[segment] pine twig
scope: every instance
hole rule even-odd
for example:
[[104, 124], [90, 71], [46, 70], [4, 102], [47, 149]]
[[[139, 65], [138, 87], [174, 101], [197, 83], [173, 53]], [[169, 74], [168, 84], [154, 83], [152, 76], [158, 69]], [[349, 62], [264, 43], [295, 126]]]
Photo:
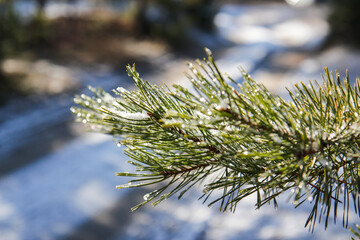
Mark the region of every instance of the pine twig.
[[[134, 177], [128, 184], [117, 187], [122, 188], [140, 187], [153, 184], [156, 189], [145, 196], [143, 202], [134, 208], [141, 206], [151, 201], [155, 205], [175, 194], [179, 193], [179, 198], [196, 184], [202, 183], [204, 201], [210, 201], [209, 205], [220, 203], [220, 210], [235, 210], [237, 203], [252, 194], [257, 194], [256, 206], [260, 207], [272, 201], [277, 206], [276, 198], [291, 191], [294, 202], [300, 205], [309, 199], [313, 207], [306, 224], [314, 229], [316, 218], [325, 215], [325, 228], [332, 210], [336, 219], [338, 205], [344, 205], [343, 224], [347, 224], [350, 204], [354, 205], [355, 213], [359, 214], [360, 204], [360, 83], [359, 78], [352, 87], [348, 75], [342, 82], [338, 73], [334, 74], [325, 68], [324, 83], [320, 84], [316, 81], [308, 86], [302, 83], [294, 86], [294, 90], [288, 92], [293, 101], [287, 101], [270, 93], [263, 85], [257, 83], [247, 74], [243, 72], [244, 81], [241, 85], [230, 78], [225, 78], [216, 65], [210, 50], [206, 50], [207, 58], [197, 62], [197, 66], [189, 64], [191, 74], [187, 75], [192, 83], [194, 91], [175, 85], [173, 90], [152, 85], [141, 79], [134, 66], [128, 66], [128, 72], [138, 89], [130, 92], [122, 88], [115, 89], [116, 98], [100, 89], [89, 88], [94, 93], [93, 97], [83, 95], [75, 97], [75, 103], [80, 106], [71, 108], [78, 121], [85, 123], [95, 130], [112, 135], [127, 148], [125, 152], [132, 160], [128, 162], [136, 167], [136, 173], [118, 173], [119, 176]], [[222, 191], [222, 196], [213, 198], [212, 193], [218, 190]], [[166, 181], [166, 186], [159, 186], [154, 184]]]

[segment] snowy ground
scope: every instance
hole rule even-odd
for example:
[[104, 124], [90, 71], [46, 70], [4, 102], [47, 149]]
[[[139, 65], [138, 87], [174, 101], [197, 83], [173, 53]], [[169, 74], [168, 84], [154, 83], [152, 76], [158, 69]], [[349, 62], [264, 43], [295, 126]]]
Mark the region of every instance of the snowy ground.
[[[86, 133], [81, 135], [54, 151], [33, 162], [8, 173], [0, 179], [0, 239], [9, 240], [86, 239], [130, 240], [141, 239], [245, 239], [249, 240], [262, 239], [287, 239], [291, 240], [320, 239], [349, 239], [349, 231], [338, 225], [331, 225], [325, 232], [322, 224], [318, 224], [315, 233], [311, 234], [303, 227], [309, 212], [309, 206], [296, 209], [284, 199], [280, 199], [280, 207], [276, 210], [269, 206], [255, 211], [255, 200], [250, 197], [239, 204], [236, 213], [220, 213], [216, 206], [209, 208], [196, 200], [200, 191], [194, 190], [179, 201], [175, 198], [167, 201], [156, 207], [146, 206], [130, 214], [130, 207], [142, 201], [142, 195], [149, 189], [131, 190], [116, 190], [115, 185], [125, 183], [127, 179], [114, 176], [117, 171], [132, 171], [125, 163], [127, 158], [110, 138], [99, 134]], [[320, 8], [303, 9], [291, 8], [285, 5], [245, 6], [228, 5], [221, 10], [215, 20], [219, 30], [219, 35], [228, 42], [228, 46], [216, 52], [215, 56], [221, 69], [227, 72], [234, 78], [240, 78], [237, 67], [240, 65], [276, 93], [283, 94], [284, 85], [288, 85], [300, 80], [305, 81], [320, 76], [322, 65], [342, 68], [348, 65], [351, 74], [357, 75], [360, 63], [360, 53], [344, 47], [333, 48], [320, 54], [312, 54], [320, 45], [328, 33], [328, 27], [325, 21], [326, 9]], [[31, 114], [25, 119], [14, 117], [0, 123], [0, 153], [8, 151], [18, 151], [14, 147], [26, 138], [28, 142], [36, 134], [36, 126], [41, 126], [44, 121], [58, 121], [68, 117], [66, 110], [70, 104], [68, 100], [62, 105], [45, 115], [50, 119], [41, 119], [43, 112]], [[182, 73], [182, 61], [170, 59], [163, 72], [144, 77], [154, 82], [180, 83], [186, 85]], [[306, 52], [305, 57], [297, 58], [290, 70], [274, 72], [269, 70], [269, 59], [283, 54], [289, 51], [298, 56]], [[118, 77], [108, 76], [103, 84], [104, 88], [111, 88]], [[21, 132], [25, 133], [22, 138], [16, 138]], [[31, 126], [25, 126], [23, 122], [28, 122]]]

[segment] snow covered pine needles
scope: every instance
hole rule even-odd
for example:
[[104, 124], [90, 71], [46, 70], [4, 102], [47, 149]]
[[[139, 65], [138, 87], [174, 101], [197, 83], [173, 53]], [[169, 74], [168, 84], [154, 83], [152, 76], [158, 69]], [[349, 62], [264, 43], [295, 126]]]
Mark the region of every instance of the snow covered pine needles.
[[[277, 205], [277, 197], [282, 194], [287, 194], [297, 207], [308, 200], [313, 206], [305, 225], [313, 230], [317, 217], [322, 217], [326, 228], [331, 213], [337, 219], [338, 208], [341, 209], [343, 226], [348, 226], [348, 213], [353, 212], [359, 216], [360, 200], [359, 194], [360, 182], [360, 82], [358, 78], [352, 87], [348, 75], [343, 81], [337, 73], [333, 74], [326, 69], [323, 83], [311, 82], [308, 86], [302, 83], [289, 90], [291, 101], [287, 101], [270, 93], [263, 85], [257, 83], [243, 71], [244, 82], [240, 84], [221, 73], [215, 63], [210, 50], [206, 49], [207, 57], [201, 61], [197, 60], [195, 65], [188, 63], [191, 74], [187, 75], [192, 84], [192, 90], [174, 84], [173, 89], [152, 85], [141, 79], [134, 66], [128, 66], [127, 70], [138, 89], [130, 92], [120, 87], [113, 91], [114, 96], [99, 89], [90, 88], [93, 96], [76, 96], [74, 101], [79, 106], [71, 108], [77, 120], [90, 126], [92, 130], [112, 135], [118, 143], [126, 147], [125, 153], [133, 160], [128, 162], [136, 167], [135, 173], [118, 173], [118, 175], [134, 178], [128, 183], [117, 188], [132, 188], [163, 182], [154, 186], [155, 190], [145, 195], [143, 202], [132, 209], [136, 209], [150, 201], [155, 205], [173, 195], [180, 197], [196, 184], [203, 188], [203, 194], [200, 198], [211, 205], [218, 203], [222, 211], [230, 210], [234, 212], [238, 202], [252, 194], [256, 194], [257, 198], [255, 205], [259, 208], [268, 202]], [[221, 190], [221, 195], [211, 195], [215, 190]]]

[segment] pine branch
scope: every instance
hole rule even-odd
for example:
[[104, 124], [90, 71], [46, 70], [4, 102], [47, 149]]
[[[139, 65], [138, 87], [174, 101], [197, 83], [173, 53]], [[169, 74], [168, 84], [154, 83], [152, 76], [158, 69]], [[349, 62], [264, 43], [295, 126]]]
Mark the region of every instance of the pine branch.
[[[240, 84], [222, 74], [217, 67], [209, 50], [207, 50], [208, 57], [202, 61], [197, 61], [197, 66], [189, 64], [190, 74], [186, 75], [191, 80], [194, 91], [189, 90], [175, 84], [173, 91], [166, 87], [159, 87], [141, 79], [134, 66], [127, 66], [128, 75], [132, 78], [138, 89], [130, 92], [122, 88], [114, 89], [114, 97], [100, 89], [89, 88], [94, 93], [93, 97], [83, 95], [75, 97], [75, 103], [80, 106], [71, 108], [78, 120], [90, 126], [92, 130], [106, 133], [115, 137], [119, 144], [127, 146], [126, 153], [132, 160], [128, 162], [136, 167], [136, 173], [118, 173], [119, 176], [126, 176], [135, 178], [127, 184], [116, 187], [121, 188], [140, 187], [166, 181], [166, 185], [154, 185], [157, 189], [145, 195], [143, 202], [132, 209], [135, 209], [151, 201], [155, 205], [177, 193], [179, 198], [195, 185], [202, 183], [204, 193], [202, 198], [211, 205], [219, 202], [221, 211], [235, 211], [238, 202], [253, 194], [257, 195], [256, 207], [272, 202], [277, 205], [276, 198], [284, 193], [289, 194], [297, 206], [307, 201], [311, 201], [313, 208], [306, 223], [313, 231], [317, 217], [325, 216], [325, 228], [332, 211], [336, 221], [338, 206], [343, 205], [343, 225], [348, 226], [349, 205], [354, 205], [354, 212], [359, 215], [360, 201], [359, 191], [360, 185], [360, 137], [359, 78], [352, 87], [347, 76], [342, 82], [338, 73], [334, 74], [325, 69], [324, 81], [322, 85], [315, 81], [308, 86], [302, 83], [294, 86], [294, 90], [288, 92], [293, 101], [287, 101], [270, 93], [263, 85], [257, 83], [247, 74], [243, 72], [244, 83]], [[218, 190], [224, 191], [220, 197], [213, 197], [212, 193]]]

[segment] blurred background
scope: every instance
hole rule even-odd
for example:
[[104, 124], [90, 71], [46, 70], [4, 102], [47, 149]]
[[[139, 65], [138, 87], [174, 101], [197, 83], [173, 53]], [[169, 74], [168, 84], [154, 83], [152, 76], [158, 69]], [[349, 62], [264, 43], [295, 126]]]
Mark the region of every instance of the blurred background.
[[[117, 147], [110, 137], [100, 134], [90, 133], [80, 124], [75, 123], [69, 110], [74, 94], [88, 93], [87, 85], [98, 86], [110, 90], [119, 86], [132, 89], [133, 85], [125, 72], [125, 65], [135, 63], [142, 77], [153, 83], [181, 84], [189, 86], [183, 74], [186, 69], [186, 61], [204, 57], [203, 47], [211, 48], [222, 70], [241, 82], [239, 66], [243, 67], [256, 80], [263, 83], [274, 93], [286, 98], [286, 88], [299, 81], [320, 80], [324, 65], [344, 75], [348, 68], [352, 82], [360, 73], [360, 1], [353, 0], [163, 0], [0, 0], [0, 240], [46, 239], [197, 239], [348, 239], [351, 233], [339, 224], [329, 226], [326, 232], [320, 223], [313, 234], [303, 227], [310, 209], [307, 205], [296, 209], [282, 197], [277, 211], [270, 206], [255, 211], [255, 199], [249, 198], [240, 203], [236, 213], [219, 213], [216, 206], [209, 208], [197, 200], [201, 190], [195, 189], [181, 200], [171, 199], [156, 207], [146, 206], [131, 214], [130, 208], [140, 202], [148, 189], [116, 190], [115, 185], [126, 183], [127, 179], [114, 176], [116, 172], [131, 171], [121, 147]], [[359, 219], [351, 216], [350, 223]]]

